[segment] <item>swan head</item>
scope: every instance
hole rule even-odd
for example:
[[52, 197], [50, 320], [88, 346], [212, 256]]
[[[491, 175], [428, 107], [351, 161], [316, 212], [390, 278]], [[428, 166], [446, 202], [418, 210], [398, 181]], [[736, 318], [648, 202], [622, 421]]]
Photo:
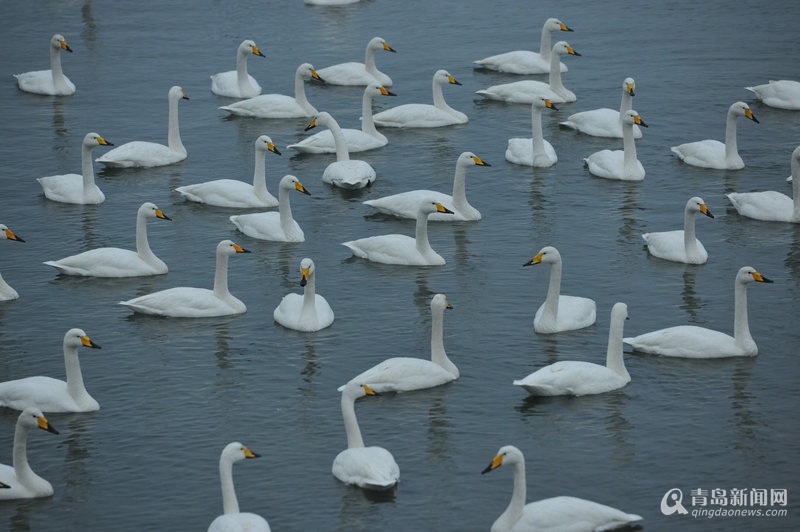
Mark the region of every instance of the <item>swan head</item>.
[[348, 383], [338, 389], [342, 393], [344, 397], [355, 399], [366, 396], [378, 396], [382, 394], [374, 391], [369, 385], [353, 381], [349, 381]]
[[420, 212], [427, 214], [440, 213], [455, 214], [440, 203], [431, 199], [422, 202], [419, 208]]
[[294, 189], [309, 196], [310, 194], [296, 176], [290, 175], [285, 175], [281, 180], [278, 187], [285, 189], [290, 190]]
[[373, 82], [367, 85], [365, 89], [365, 94], [372, 97], [379, 96], [396, 96], [396, 94], [390, 91], [378, 83]]
[[238, 48], [237, 53], [245, 56], [252, 53], [254, 55], [262, 57], [265, 57], [263, 53], [259, 49], [255, 42], [252, 40], [247, 39], [240, 44]]
[[563, 22], [556, 18], [550, 18], [546, 20], [543, 30], [548, 31], [560, 31], [571, 32], [574, 31], [563, 23]]
[[750, 108], [745, 102], [738, 101], [731, 105], [728, 112], [736, 116], [744, 116], [749, 119], [755, 122], [755, 123], [759, 123], [759, 120], [755, 117]]
[[36, 407], [28, 407], [23, 410], [18, 419], [17, 423], [27, 428], [40, 428], [48, 432], [55, 434], [60, 434], [48, 421], [40, 409]]
[[539, 251], [531, 260], [523, 264], [523, 266], [530, 266], [542, 263], [548, 263], [552, 264], [561, 262], [561, 258], [560, 254], [556, 248], [551, 246], [546, 246]]
[[171, 221], [172, 219], [166, 215], [153, 203], [149, 202], [144, 202], [140, 207], [137, 212], [147, 217], [153, 217], [157, 218]]
[[63, 344], [65, 348], [70, 347], [72, 348], [85, 347], [100, 349], [101, 346], [93, 342], [83, 330], [78, 328], [71, 329], [65, 334]]
[[229, 255], [233, 255], [237, 253], [250, 253], [250, 251], [243, 248], [239, 245], [230, 240], [227, 239], [220, 242], [217, 247], [217, 254]]
[[553, 45], [552, 52], [554, 54], [560, 55], [565, 54], [577, 56], [582, 56], [577, 52], [565, 41], [560, 41]]
[[324, 79], [321, 78], [314, 68], [310, 63], [303, 63], [297, 68], [296, 73], [301, 76], [309, 76], [310, 78], [318, 81], [324, 83]]
[[103, 137], [97, 133], [91, 132], [86, 134], [82, 142], [83, 146], [89, 147], [91, 148], [97, 146], [113, 146], [114, 144], [108, 141]]
[[368, 49], [378, 50], [382, 50], [390, 52], [396, 52], [383, 38], [379, 37], [373, 37], [369, 42], [367, 46]]
[[441, 69], [435, 72], [434, 77], [434, 81], [442, 85], [446, 83], [454, 85], [463, 85], [455, 79], [447, 70]]
[[630, 125], [634, 124], [643, 127], [648, 127], [646, 123], [645, 124], [638, 112], [634, 110], [628, 110], [623, 114], [622, 119], [623, 123]]
[[15, 233], [4, 224], [0, 224], [0, 239], [4, 239], [16, 241], [21, 242], [26, 242], [22, 238], [18, 237]]
[[186, 94], [182, 87], [176, 85], [171, 87], [168, 93], [168, 97], [170, 101], [177, 101], [183, 99], [189, 100], [190, 99]]
[[323, 111], [314, 116], [308, 126], [303, 131], [307, 131], [316, 127], [318, 123], [325, 126], [330, 127], [331, 123], [339, 125], [334, 118], [328, 113]]
[[481, 473], [484, 474], [493, 470], [505, 464], [513, 465], [519, 463], [524, 463], [524, 456], [520, 450], [517, 447], [510, 445], [500, 448], [491, 462]]
[[462, 152], [457, 161], [457, 165], [462, 166], [468, 166], [472, 165], [481, 166], [492, 166], [489, 163], [484, 161], [479, 157], [472, 152]]
[[535, 107], [541, 109], [546, 108], [557, 111], [559, 110], [552, 101], [552, 100], [544, 98], [534, 98], [532, 104]]
[[445, 309], [451, 309], [453, 308], [447, 300], [446, 295], [440, 293], [435, 295], [432, 299], [430, 304], [432, 312], [441, 311]]
[[623, 92], [627, 93], [631, 97], [635, 96], [635, 82], [633, 78], [627, 77], [624, 81], [622, 86]]
[[629, 319], [629, 317], [626, 304], [622, 302], [616, 302], [612, 308], [611, 315], [611, 319], [612, 321]]
[[239, 442], [231, 442], [225, 446], [221, 454], [220, 460], [229, 462], [230, 463], [234, 463], [246, 459], [258, 458], [262, 455], [253, 452], [246, 446]]
[[310, 278], [314, 275], [315, 269], [314, 263], [312, 259], [308, 258], [302, 259], [300, 264], [301, 272], [301, 281], [300, 285], [304, 287], [308, 282]]
[[60, 34], [54, 34], [50, 42], [52, 47], [59, 50], [63, 50], [68, 52], [72, 52], [72, 49], [68, 45], [66, 40], [64, 36]]
[[773, 283], [773, 281], [765, 277], [754, 268], [749, 266], [746, 266], [741, 268], [737, 274], [736, 282], [739, 283], [760, 282], [769, 283]]
[[261, 151], [269, 151], [278, 155], [282, 155], [280, 151], [279, 151], [270, 137], [266, 135], [261, 135], [256, 139], [255, 144], [255, 149]]
[[700, 212], [705, 215], [711, 218], [714, 218], [714, 216], [708, 208], [706, 204], [701, 197], [691, 197], [687, 202], [685, 209], [688, 212]]

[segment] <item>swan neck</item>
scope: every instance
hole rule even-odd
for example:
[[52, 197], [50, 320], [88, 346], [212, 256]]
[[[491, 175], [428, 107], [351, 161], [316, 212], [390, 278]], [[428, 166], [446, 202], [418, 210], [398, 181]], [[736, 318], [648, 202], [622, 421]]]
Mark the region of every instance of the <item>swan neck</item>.
[[633, 124], [624, 123], [622, 128], [623, 136], [623, 165], [626, 175], [636, 171], [637, 167], [637, 155], [633, 132]]
[[91, 157], [92, 146], [82, 145], [82, 152], [81, 159], [84, 194], [87, 194], [95, 186], [93, 164]]
[[417, 216], [415, 234], [416, 249], [420, 254], [425, 255], [433, 252], [428, 239], [428, 214], [424, 212], [420, 212]]
[[315, 274], [311, 272], [304, 288], [303, 301], [300, 318], [301, 321], [316, 320], [316, 304], [315, 281]]
[[76, 399], [87, 393], [85, 388], [81, 370], [77, 347], [64, 347], [64, 353], [67, 389], [69, 395]]
[[551, 31], [544, 27], [541, 33], [539, 53], [540, 56], [543, 60], [548, 61], [551, 59]]
[[800, 221], [800, 158], [796, 157], [792, 157], [791, 164], [792, 185], [793, 203], [793, 215], [792, 219], [795, 221]]
[[512, 496], [509, 504], [506, 509], [496, 522], [501, 522], [508, 525], [510, 531], [514, 524], [520, 520], [524, 512], [526, 496], [526, 477], [524, 461], [520, 461], [514, 464], [514, 482]]
[[365, 92], [362, 99], [362, 132], [374, 136], [378, 133], [373, 121], [373, 96]]
[[726, 161], [732, 157], [734, 158], [738, 157], [737, 135], [737, 116], [730, 111], [727, 116], [726, 122], [725, 145], [725, 153]]
[[223, 505], [223, 514], [235, 514], [240, 512], [233, 481], [232, 470], [233, 463], [221, 457], [219, 468]]
[[27, 460], [27, 440], [29, 429], [28, 427], [17, 424], [14, 437], [12, 462], [15, 473], [18, 478], [23, 485], [28, 485], [30, 481], [38, 477], [31, 469]]
[[543, 313], [543, 317], [546, 315], [555, 320], [558, 314], [560, 291], [562, 272], [562, 264], [559, 260], [558, 262], [552, 263], [550, 267], [550, 277], [548, 290], [545, 303], [545, 307]]
[[562, 92], [564, 88], [561, 77], [560, 62], [560, 53], [552, 53], [550, 57], [549, 85], [551, 90], [558, 93]]
[[755, 345], [749, 330], [747, 306], [747, 284], [738, 281], [735, 283], [734, 304], [734, 340], [739, 346]]
[[168, 147], [172, 150], [186, 155], [186, 150], [181, 140], [179, 126], [179, 109], [178, 109], [180, 97], [171, 97], [169, 101], [168, 128]]
[[629, 378], [629, 374], [624, 364], [623, 351], [623, 331], [625, 316], [621, 315], [618, 317], [613, 317], [610, 325], [608, 343], [607, 349], [606, 366], [616, 373], [624, 377]]
[[147, 230], [147, 217], [138, 213], [136, 223], [136, 247], [138, 256], [144, 260], [146, 260], [154, 256], [149, 245]]
[[55, 47], [51, 47], [50, 52], [51, 75], [54, 87], [59, 92], [67, 89], [66, 81], [62, 70], [60, 49]]
[[216, 262], [214, 286], [213, 292], [217, 297], [222, 298], [229, 296], [228, 281], [228, 260], [229, 256], [227, 254], [218, 252], [216, 256]]
[[256, 149], [255, 152], [253, 183], [254, 192], [257, 197], [262, 197], [267, 192], [266, 179], [266, 173], [265, 169], [266, 163], [266, 151], [260, 149]]
[[295, 76], [294, 85], [294, 89], [295, 99], [299, 105], [307, 111], [311, 110], [311, 107], [307, 99], [305, 92], [305, 84], [302, 72], [297, 72]]
[[371, 46], [367, 46], [365, 54], [365, 62], [364, 60], [365, 69], [367, 72], [377, 78], [378, 71], [375, 62], [375, 50]]
[[532, 146], [534, 157], [538, 155], [545, 155], [546, 152], [543, 138], [542, 117], [542, 109], [532, 104]]
[[248, 54], [247, 51], [242, 50], [238, 50], [236, 60], [237, 84], [241, 95], [249, 94], [250, 82], [247, 67], [247, 58]]
[[432, 314], [431, 339], [431, 361], [438, 365], [455, 376], [459, 376], [459, 372], [457, 368], [448, 357], [445, 350], [443, 340], [443, 334], [444, 308], [438, 308]]
[[284, 232], [284, 233], [288, 233], [292, 227], [293, 218], [289, 198], [290, 190], [284, 187], [279, 187], [279, 204], [278, 208], [280, 225]]
[[432, 85], [432, 89], [433, 103], [436, 108], [441, 109], [447, 111], [451, 111], [452, 109], [446, 102], [444, 97], [443, 90], [443, 84], [438, 80], [434, 78]]
[[347, 391], [342, 391], [341, 406], [344, 423], [347, 436], [347, 442], [348, 448], [363, 448], [364, 444], [355, 414], [355, 399], [348, 395]]
[[335, 120], [331, 120], [326, 125], [328, 126], [332, 134], [335, 144], [337, 161], [340, 162], [349, 160], [349, 153], [344, 135], [339, 125]]
[[684, 216], [684, 247], [686, 251], [687, 257], [690, 255], [690, 251], [699, 251], [697, 244], [695, 227], [696, 213], [690, 209], [686, 209]]
[[467, 169], [466, 165], [461, 164], [457, 164], [454, 176], [452, 194], [453, 204], [456, 210], [461, 213], [467, 212], [473, 209], [469, 203], [466, 196], [466, 173]]
[[626, 112], [632, 109], [632, 97], [627, 90], [623, 90], [619, 112], [621, 120]]

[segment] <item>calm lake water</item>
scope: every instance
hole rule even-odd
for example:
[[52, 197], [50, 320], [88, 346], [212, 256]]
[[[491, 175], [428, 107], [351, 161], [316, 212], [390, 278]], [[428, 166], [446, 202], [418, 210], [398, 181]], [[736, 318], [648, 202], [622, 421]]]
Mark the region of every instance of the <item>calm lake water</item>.
[[[2, 221], [27, 241], [1, 243], [0, 271], [21, 299], [0, 304], [0, 381], [40, 374], [63, 378], [61, 343], [67, 329], [81, 326], [104, 349], [81, 351], [85, 383], [102, 408], [97, 414], [48, 415], [60, 436], [37, 431], [29, 436], [28, 456], [34, 470], [54, 485], [54, 497], [29, 501], [0, 501], [0, 530], [203, 530], [222, 510], [217, 464], [224, 445], [239, 440], [263, 457], [234, 466], [240, 509], [264, 515], [274, 530], [487, 530], [508, 503], [513, 483], [510, 468], [479, 475], [501, 445], [514, 444], [527, 455], [528, 501], [569, 493], [642, 515], [645, 530], [796, 530], [800, 525], [800, 446], [797, 318], [800, 311], [800, 226], [744, 220], [723, 196], [730, 191], [780, 190], [788, 194], [789, 156], [800, 141], [800, 114], [762, 106], [742, 88], [775, 79], [800, 79], [796, 8], [789, 2], [586, 3], [367, 1], [337, 9], [307, 6], [300, 2], [55, 2], [10, 2], [3, 6], [0, 67]], [[369, 190], [346, 194], [320, 182], [329, 155], [297, 156], [284, 147], [303, 138], [307, 120], [232, 119], [216, 108], [231, 101], [211, 94], [209, 75], [234, 68], [235, 49], [244, 38], [253, 38], [267, 58], [249, 57], [249, 70], [267, 93], [291, 93], [295, 68], [306, 60], [318, 68], [347, 60], [363, 60], [365, 43], [379, 34], [398, 52], [377, 54], [378, 67], [393, 78], [396, 97], [376, 101], [376, 111], [404, 103], [430, 102], [430, 77], [444, 67], [464, 85], [444, 88], [447, 102], [470, 117], [468, 125], [428, 130], [386, 131], [389, 146], [354, 156], [375, 166], [379, 178]], [[681, 360], [625, 353], [632, 382], [619, 392], [573, 399], [531, 400], [512, 381], [556, 360], [604, 361], [610, 309], [617, 300], [628, 304], [626, 336], [687, 322], [732, 333], [734, 274], [748, 264], [775, 282], [749, 286], [749, 319], [760, 356], [741, 360]], [[390, 449], [401, 469], [401, 483], [390, 496], [374, 496], [339, 483], [329, 472], [333, 459], [346, 445], [337, 386], [390, 355], [429, 356], [430, 297], [444, 292], [454, 308], [445, 315], [445, 346], [462, 378], [439, 389], [361, 400], [356, 408], [365, 443]], [[544, 132], [560, 158], [549, 170], [518, 167], [503, 160], [508, 138], [530, 135], [530, 107], [483, 101], [474, 91], [519, 77], [473, 69], [472, 61], [511, 49], [537, 49], [542, 25], [552, 15], [576, 30], [564, 36], [582, 57], [568, 57], [564, 82], [579, 98], [544, 117]], [[450, 191], [456, 157], [471, 150], [493, 166], [468, 169], [467, 194], [484, 219], [476, 223], [430, 224], [430, 243], [448, 262], [440, 268], [391, 267], [352, 258], [341, 241], [385, 233], [413, 234], [413, 222], [375, 216], [361, 201], [415, 188]], [[175, 187], [217, 178], [252, 179], [253, 141], [268, 133], [284, 154], [267, 156], [267, 184], [274, 193], [283, 174], [296, 174], [312, 194], [291, 196], [293, 214], [307, 236], [303, 244], [270, 243], [245, 237], [227, 220], [234, 211], [185, 203]], [[80, 139], [93, 130], [117, 145], [132, 140], [166, 141], [166, 90], [180, 84], [191, 99], [180, 103], [181, 134], [190, 156], [182, 164], [147, 170], [94, 171], [107, 200], [100, 206], [61, 205], [44, 199], [36, 177], [80, 171]], [[583, 157], [622, 141], [584, 136], [557, 126], [572, 112], [619, 105], [620, 85], [627, 75], [636, 79], [635, 107], [649, 126], [636, 148], [647, 178], [632, 184], [592, 178], [582, 166]], [[177, 285], [212, 287], [215, 244], [228, 237], [253, 252], [230, 260], [230, 290], [248, 305], [247, 314], [222, 319], [172, 320], [134, 315], [116, 302]], [[135, 209], [152, 200], [174, 221], [149, 223], [150, 247], [171, 268], [166, 276], [117, 280], [62, 277], [41, 263], [100, 246], [133, 247]], [[597, 324], [584, 330], [547, 336], [533, 333], [532, 316], [545, 297], [549, 275], [546, 267], [521, 268], [543, 245], [556, 245], [564, 258], [563, 292], [597, 301]], [[664, 516], [660, 500], [672, 487], [682, 489], [686, 509], [694, 511], [690, 490], [787, 490], [786, 516], [769, 518]], [[748, 167], [738, 171], [703, 170], [679, 163], [668, 147], [703, 138], [723, 139], [726, 108], [738, 99], [749, 103], [760, 122], [738, 121], [739, 150]], [[301, 334], [273, 323], [272, 312], [285, 294], [299, 291], [299, 261], [305, 256], [316, 261], [317, 287], [337, 314], [332, 328]], [[681, 228], [685, 202], [694, 195], [703, 197], [716, 217], [697, 219], [697, 233], [711, 257], [705, 266], [687, 266], [651, 258], [640, 233]], [[54, 33], [63, 33], [74, 53], [62, 55], [64, 71], [77, 86], [76, 96], [56, 99], [21, 93], [11, 74], [48, 68], [47, 42]], [[359, 127], [362, 88], [307, 85], [308, 100], [347, 127]], [[1, 410], [0, 462], [9, 464], [17, 412]]]

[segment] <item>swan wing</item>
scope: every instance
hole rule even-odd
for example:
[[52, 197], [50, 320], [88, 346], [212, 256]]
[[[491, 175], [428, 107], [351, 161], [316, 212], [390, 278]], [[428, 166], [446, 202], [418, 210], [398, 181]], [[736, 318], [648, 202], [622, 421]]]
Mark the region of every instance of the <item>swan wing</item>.
[[118, 167], [122, 168], [135, 167], [155, 167], [177, 163], [187, 158], [186, 152], [175, 151], [165, 145], [153, 142], [141, 141], [133, 141], [121, 145], [107, 152], [95, 160], [108, 167]]
[[256, 195], [253, 185], [242, 181], [231, 179], [220, 179], [211, 181], [178, 187], [176, 191], [183, 195], [187, 200], [215, 206], [233, 208], [266, 208], [278, 206], [278, 200], [267, 191], [265, 197], [261, 198]]
[[45, 412], [52, 413], [77, 412], [94, 411], [99, 409], [98, 403], [90, 397], [88, 403], [83, 406], [79, 405], [67, 391], [67, 382], [44, 376], [35, 376], [26, 378], [4, 382], [0, 383], [0, 406], [22, 411], [29, 406], [34, 406]]
[[416, 219], [421, 202], [430, 199], [440, 203], [453, 212], [453, 214], [439, 213], [433, 213], [427, 216], [429, 221], [458, 221], [466, 219], [454, 206], [452, 196], [439, 192], [428, 190], [413, 190], [371, 200], [364, 201], [364, 204], [374, 208], [381, 213], [409, 219]]
[[46, 198], [50, 200], [64, 203], [77, 204], [98, 204], [104, 201], [105, 197], [101, 190], [95, 185], [84, 194], [83, 176], [79, 174], [66, 174], [36, 178], [42, 187]]
[[[492, 70], [507, 73], [524, 75], [541, 74], [548, 74], [550, 71], [550, 61], [541, 57], [540, 53], [526, 50], [516, 50], [490, 56], [473, 62], [478, 66]], [[560, 69], [561, 73], [569, 71], [567, 67], [564, 63], [560, 63]]]
[[59, 273], [68, 275], [117, 278], [164, 274], [168, 272], [167, 265], [157, 258], [151, 263], [144, 260], [134, 251], [118, 248], [96, 248], [95, 249], [54, 261], [47, 261], [43, 263], [58, 269]]
[[429, 261], [417, 251], [415, 239], [406, 235], [392, 234], [369, 237], [343, 243], [347, 247], [358, 257], [365, 258], [371, 261], [387, 264], [408, 265], [443, 265], [445, 260], [438, 256], [441, 261], [433, 260]]
[[657, 330], [634, 337], [624, 338], [624, 342], [632, 346], [636, 351], [665, 356], [689, 358], [716, 358], [736, 356], [753, 356], [757, 354], [757, 350], [747, 349], [740, 347], [731, 336], [714, 330], [696, 326], [684, 325]]
[[656, 257], [671, 261], [678, 262], [696, 264], [701, 264], [707, 262], [708, 254], [703, 245], [699, 240], [695, 240], [698, 250], [698, 256], [690, 258], [687, 254], [684, 239], [684, 230], [674, 230], [670, 231], [645, 233], [641, 236], [645, 241], [649, 252]]
[[[246, 312], [246, 308], [242, 302], [231, 296], [232, 301], [224, 301], [215, 295], [212, 290], [192, 287], [177, 287], [145, 295], [120, 303], [139, 313], [169, 317], [213, 317]], [[230, 303], [239, 303], [235, 307]]]
[[630, 378], [625, 378], [603, 365], [580, 361], [560, 361], [542, 368], [520, 380], [514, 381], [514, 385], [523, 387], [532, 395], [550, 396], [565, 395], [579, 396], [603, 393], [621, 388], [629, 382]]
[[338, 454], [333, 463], [332, 472], [336, 478], [347, 484], [355, 485], [367, 489], [379, 490], [388, 489], [396, 485], [399, 480], [399, 468], [393, 457], [389, 451], [381, 447], [367, 447], [346, 449]]
[[318, 111], [312, 106], [305, 108], [300, 105], [294, 97], [280, 94], [267, 94], [257, 96], [236, 102], [230, 104], [219, 108], [228, 112], [233, 115], [248, 117], [263, 118], [293, 118], [310, 117], [315, 115]]
[[560, 496], [529, 503], [524, 506], [523, 515], [513, 528], [514, 531], [533, 530], [544, 532], [569, 532], [611, 530], [641, 520], [641, 516], [626, 513], [612, 507], [579, 498], [566, 496]]
[[533, 138], [509, 138], [505, 156], [506, 160], [512, 163], [526, 166], [539, 167], [549, 167], [555, 164], [558, 159], [557, 155], [552, 145], [549, 141], [543, 139], [544, 153], [540, 153], [535, 154], [533, 148]]
[[222, 72], [211, 76], [212, 82], [212, 92], [219, 96], [235, 98], [250, 98], [259, 95], [262, 89], [260, 85], [253, 76], [248, 74], [248, 78], [250, 86], [246, 94], [242, 94], [238, 84], [237, 72], [233, 69], [232, 71]]
[[268, 522], [262, 517], [256, 514], [247, 512], [242, 512], [233, 514], [224, 514], [217, 517], [212, 522], [208, 528], [208, 532], [270, 532], [270, 528]]
[[730, 193], [726, 196], [740, 215], [750, 218], [767, 221], [792, 222], [800, 222], [800, 220], [794, 218], [794, 204], [793, 199], [782, 193], [775, 191], [761, 191], [763, 192], [740, 193]]
[[455, 380], [456, 376], [430, 360], [410, 357], [393, 357], [385, 360], [353, 378], [349, 382], [368, 383], [373, 390], [379, 393], [386, 392], [403, 392], [429, 388], [441, 385]]
[[358, 160], [349, 160], [345, 161], [337, 161], [328, 165], [323, 173], [322, 180], [326, 183], [343, 188], [352, 189], [358, 189], [363, 188], [371, 184], [376, 178], [376, 173], [373, 167], [364, 161]]
[[[560, 125], [569, 128], [574, 129], [582, 133], [592, 136], [616, 138], [623, 138], [622, 127], [618, 110], [607, 108], [599, 108], [570, 115], [566, 121], [560, 123]], [[642, 132], [638, 125], [633, 124], [634, 139], [642, 138]]]
[[555, 103], [564, 103], [568, 101], [574, 101], [574, 99], [570, 99], [553, 91], [547, 83], [531, 80], [523, 80], [510, 83], [495, 85], [482, 90], [476, 91], [476, 93], [488, 99], [497, 100], [513, 103], [519, 103], [532, 104], [535, 99], [548, 99]]
[[373, 118], [376, 125], [383, 127], [410, 128], [423, 128], [438, 127], [468, 123], [468, 117], [463, 113], [439, 108], [433, 105], [427, 104], [412, 103], [398, 106], [375, 114]]
[[723, 169], [728, 168], [725, 157], [725, 144], [719, 141], [711, 139], [682, 144], [671, 148], [671, 151], [677, 155], [679, 159], [690, 165], [706, 168]]

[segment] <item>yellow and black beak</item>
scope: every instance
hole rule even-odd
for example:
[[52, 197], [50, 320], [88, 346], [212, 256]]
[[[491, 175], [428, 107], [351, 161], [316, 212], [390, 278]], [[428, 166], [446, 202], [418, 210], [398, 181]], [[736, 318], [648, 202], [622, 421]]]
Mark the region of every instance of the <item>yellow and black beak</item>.
[[309, 124], [304, 130], [304, 131], [308, 131], [313, 128], [316, 127], [316, 117], [314, 117]]
[[302, 287], [306, 286], [307, 283], [309, 278], [310, 272], [310, 268], [301, 268], [301, 279], [300, 286]]
[[262, 455], [252, 452], [248, 447], [244, 446], [243, 446], [242, 450], [246, 459], [257, 458], [261, 456]]
[[383, 44], [383, 48], [385, 51], [392, 52], [396, 52], [388, 43], [384, 41]]
[[59, 43], [61, 48], [62, 49], [68, 52], [72, 52], [74, 51], [70, 48], [65, 40], [61, 40]]
[[164, 212], [160, 210], [162, 209], [156, 209], [155, 213], [157, 218], [158, 218], [171, 221], [172, 219], [163, 213]]
[[714, 216], [708, 208], [706, 204], [700, 204], [699, 206], [700, 212], [711, 218], [714, 218]]
[[269, 151], [274, 153], [278, 155], [282, 155], [273, 142], [271, 142], [271, 141], [267, 143], [267, 148]]
[[380, 393], [376, 392], [369, 386], [365, 384], [360, 385], [364, 390], [366, 394], [366, 395], [373, 396], [377, 396], [381, 395]]
[[745, 116], [756, 123], [759, 123], [759, 121], [754, 115], [750, 109], [745, 109], [744, 114], [745, 112]]
[[92, 341], [88, 336], [81, 336], [80, 338], [83, 346], [91, 348], [101, 349], [100, 345], [93, 342]]
[[629, 83], [626, 85], [626, 89], [628, 93], [631, 97], [634, 97], [635, 95], [635, 91], [634, 93], [635, 88], [635, 84], [631, 83]]
[[446, 208], [445, 206], [438, 202], [435, 202], [437, 212], [441, 213], [445, 213], [454, 214], [454, 212]]
[[4, 229], [6, 239], [21, 242], [25, 242], [25, 240], [24, 240], [13, 233], [9, 228]]
[[97, 140], [100, 145], [109, 146], [113, 146], [114, 144], [108, 141], [104, 138], [102, 136], [98, 136], [97, 139]]
[[648, 127], [648, 125], [642, 120], [641, 116], [637, 114], [633, 118], [635, 124], [642, 127]]
[[562, 21], [560, 24], [560, 30], [563, 31], [568, 32], [572, 32], [573, 30], [565, 25]]
[[379, 90], [383, 96], [396, 96], [396, 94], [386, 89], [386, 88], [382, 86], [378, 88], [380, 89]]
[[576, 56], [581, 56], [581, 54], [577, 52], [569, 45], [567, 45], [567, 50], [568, 54]]
[[325, 83], [324, 79], [320, 77], [316, 70], [312, 69], [311, 68], [310, 74], [312, 79], [316, 80], [322, 83]]
[[751, 274], [754, 280], [758, 282], [773, 283], [773, 281], [765, 277], [758, 272], [756, 271]]
[[251, 50], [253, 54], [261, 57], [265, 57], [264, 55], [259, 49], [256, 45], [253, 45], [251, 49]]
[[237, 254], [238, 253], [250, 253], [250, 251], [243, 248], [239, 245], [235, 243], [233, 243], [233, 247]]
[[490, 464], [483, 470], [481, 474], [484, 474], [493, 470], [502, 465], [503, 455], [499, 454], [494, 457], [494, 458]]
[[549, 109], [557, 111], [559, 110], [552, 101], [553, 100], [547, 99], [543, 99], [545, 106]]
[[482, 159], [477, 156], [473, 155], [472, 158], [474, 162], [475, 165], [482, 166], [490, 166], [492, 165], [487, 162], [483, 161]]
[[296, 181], [298, 182], [295, 182], [295, 189], [298, 191], [307, 195], [311, 195], [310, 194], [300, 181]]
[[184, 90], [181, 90], [182, 95], [182, 99], [190, 100], [188, 99], [190, 99], [187, 95]]
[[455, 79], [452, 75], [448, 75], [448, 81], [450, 84], [459, 85], [463, 85]]
[[50, 424], [46, 418], [42, 415], [37, 417], [38, 427], [51, 433], [56, 434], [60, 433]]
[[543, 257], [543, 253], [540, 252], [529, 261], [523, 264], [523, 266], [530, 266], [535, 265], [541, 263]]

